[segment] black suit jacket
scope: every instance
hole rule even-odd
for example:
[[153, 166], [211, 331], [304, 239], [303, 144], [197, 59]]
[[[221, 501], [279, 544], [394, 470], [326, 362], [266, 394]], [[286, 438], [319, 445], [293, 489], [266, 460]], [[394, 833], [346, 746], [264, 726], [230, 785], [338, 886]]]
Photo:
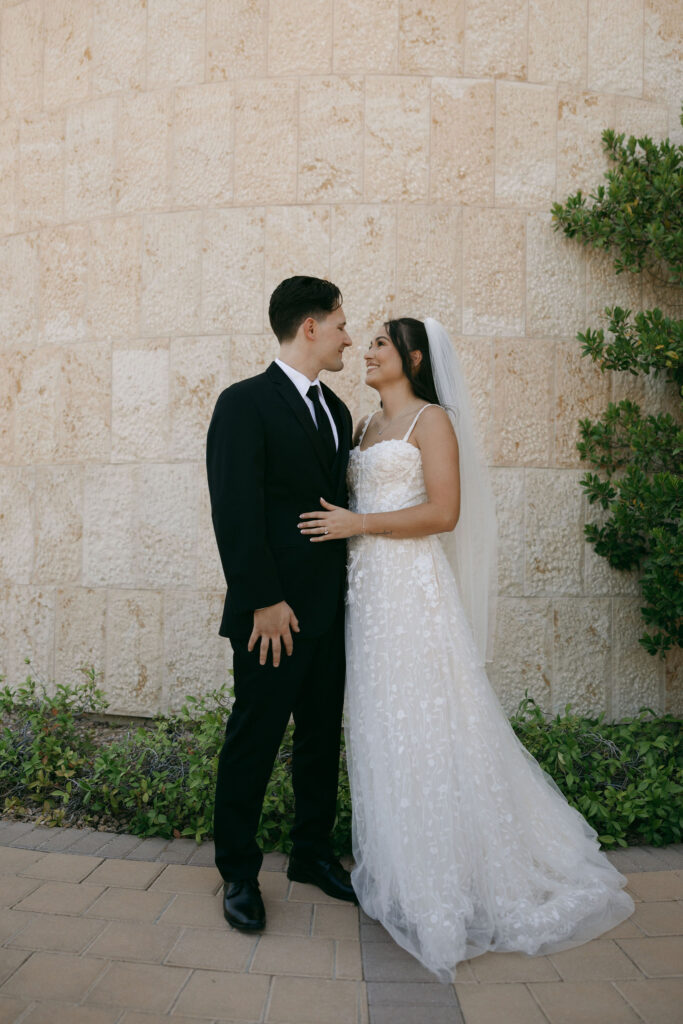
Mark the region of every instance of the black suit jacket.
[[273, 362], [263, 374], [231, 385], [218, 397], [207, 436], [207, 471], [214, 530], [228, 588], [220, 630], [221, 636], [246, 637], [252, 632], [254, 610], [286, 600], [298, 618], [302, 636], [321, 636], [331, 625], [344, 593], [347, 542], [341, 540], [312, 544], [297, 528], [300, 513], [321, 509], [320, 496], [339, 506], [347, 506], [346, 474], [353, 424], [347, 406], [323, 383], [323, 394], [337, 426], [339, 445], [335, 461], [330, 465], [307, 405], [288, 376]]

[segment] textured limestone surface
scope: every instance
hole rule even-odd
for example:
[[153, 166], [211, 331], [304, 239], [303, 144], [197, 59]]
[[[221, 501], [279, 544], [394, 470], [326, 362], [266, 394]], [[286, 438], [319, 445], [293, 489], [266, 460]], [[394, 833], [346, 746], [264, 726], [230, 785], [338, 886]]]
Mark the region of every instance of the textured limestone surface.
[[266, 318], [269, 295], [280, 279], [298, 272], [328, 277], [340, 285], [353, 344], [343, 373], [324, 375], [358, 417], [377, 408], [376, 394], [364, 384], [363, 351], [376, 328], [390, 315], [436, 316], [448, 327], [462, 363], [496, 497], [499, 525], [499, 608], [492, 682], [510, 711], [527, 691], [550, 710], [573, 700], [579, 708], [628, 715], [641, 706], [683, 710], [683, 661], [677, 653], [655, 661], [639, 645], [639, 580], [611, 569], [584, 541], [583, 527], [601, 514], [584, 499], [576, 445], [578, 418], [599, 414], [609, 400], [631, 397], [650, 409], [681, 413], [672, 392], [659, 382], [601, 373], [581, 357], [576, 332], [603, 324], [607, 305], [680, 311], [680, 295], [627, 273], [616, 277], [607, 254], [584, 251], [553, 230], [549, 207], [578, 189], [591, 192], [608, 166], [600, 140], [602, 129], [683, 141], [679, 117], [683, 86], [683, 13], [671, 0], [187, 0], [0, 0], [0, 673], [16, 684], [30, 669], [48, 685], [79, 680], [83, 666], [94, 666], [114, 711], [145, 714], [178, 706], [185, 694], [207, 692], [228, 679], [232, 649], [217, 633], [225, 585], [213, 535], [204, 464], [206, 431], [217, 395], [234, 381], [262, 371], [278, 352]]

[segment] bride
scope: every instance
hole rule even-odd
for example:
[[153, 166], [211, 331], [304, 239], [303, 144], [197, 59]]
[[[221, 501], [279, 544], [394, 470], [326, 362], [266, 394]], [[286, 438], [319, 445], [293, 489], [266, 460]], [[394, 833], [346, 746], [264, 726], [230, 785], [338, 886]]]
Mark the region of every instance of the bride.
[[358, 426], [349, 463], [350, 510], [321, 501], [323, 511], [303, 514], [300, 529], [315, 543], [350, 537], [346, 629], [347, 675], [345, 725], [353, 815], [354, 889], [365, 912], [443, 981], [453, 981], [456, 963], [491, 950], [543, 955], [583, 943], [616, 926], [633, 912], [633, 902], [622, 888], [626, 881], [600, 850], [596, 834], [517, 739], [488, 680], [483, 663], [490, 658], [495, 616], [496, 566], [496, 520], [488, 473], [475, 437], [468, 395], [458, 360], [445, 329], [436, 321], [405, 318], [387, 322], [366, 352], [366, 383], [378, 391], [382, 408]]

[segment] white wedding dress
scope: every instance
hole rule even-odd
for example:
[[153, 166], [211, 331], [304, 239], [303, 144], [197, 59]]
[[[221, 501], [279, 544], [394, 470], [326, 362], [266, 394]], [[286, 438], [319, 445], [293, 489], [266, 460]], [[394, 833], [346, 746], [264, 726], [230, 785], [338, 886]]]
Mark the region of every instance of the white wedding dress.
[[[545, 954], [585, 942], [614, 927], [633, 912], [633, 901], [622, 888], [626, 881], [600, 850], [595, 833], [516, 737], [489, 682], [472, 635], [449, 562], [438, 536], [403, 540], [363, 534], [350, 539], [346, 623], [347, 669], [345, 727], [353, 816], [353, 885], [363, 910], [443, 981], [452, 981], [456, 963], [491, 950]], [[351, 508], [359, 513], [386, 512], [427, 501], [419, 449], [407, 441], [415, 423], [402, 440], [388, 440], [351, 451], [348, 472]]]

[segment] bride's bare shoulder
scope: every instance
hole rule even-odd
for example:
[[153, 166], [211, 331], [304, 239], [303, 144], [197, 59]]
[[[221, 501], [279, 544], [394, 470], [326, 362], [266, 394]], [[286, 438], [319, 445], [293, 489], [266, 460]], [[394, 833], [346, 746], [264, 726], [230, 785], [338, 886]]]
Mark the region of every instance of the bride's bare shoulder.
[[451, 419], [448, 413], [442, 406], [434, 404], [425, 408], [419, 417], [414, 430], [414, 441], [421, 448], [427, 444], [439, 444], [446, 441], [457, 444], [456, 436]]

